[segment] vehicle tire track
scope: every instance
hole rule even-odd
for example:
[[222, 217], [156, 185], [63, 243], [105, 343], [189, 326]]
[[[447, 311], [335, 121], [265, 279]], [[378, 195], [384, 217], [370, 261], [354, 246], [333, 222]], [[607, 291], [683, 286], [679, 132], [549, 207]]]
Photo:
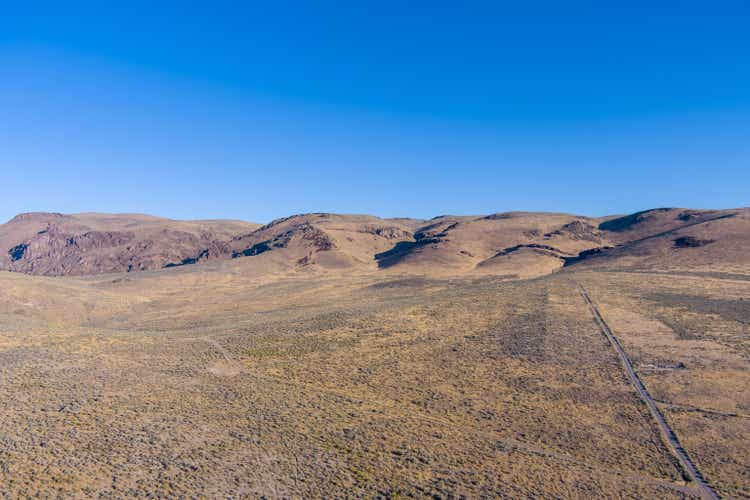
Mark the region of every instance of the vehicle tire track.
[[702, 497], [708, 499], [719, 499], [718, 495], [708, 483], [679, 441], [677, 435], [667, 421], [635, 371], [631, 362], [626, 352], [605, 321], [584, 287], [579, 285], [583, 298], [589, 307], [593, 316], [601, 331], [616, 351], [631, 383], [642, 400], [646, 405], [659, 428], [663, 440], [669, 449], [678, 461], [685, 472], [698, 489]]
[[682, 411], [702, 413], [724, 417], [728, 417], [750, 419], [750, 415], [732, 412], [727, 412], [706, 408], [702, 408], [694, 406], [675, 403], [659, 400], [654, 400], [663, 406]]
[[244, 368], [242, 364], [235, 360], [233, 356], [217, 341], [210, 337], [202, 337], [201, 339], [212, 346], [221, 354], [225, 361], [225, 366], [213, 366], [208, 370], [215, 375], [224, 376], [233, 376], [244, 372]]

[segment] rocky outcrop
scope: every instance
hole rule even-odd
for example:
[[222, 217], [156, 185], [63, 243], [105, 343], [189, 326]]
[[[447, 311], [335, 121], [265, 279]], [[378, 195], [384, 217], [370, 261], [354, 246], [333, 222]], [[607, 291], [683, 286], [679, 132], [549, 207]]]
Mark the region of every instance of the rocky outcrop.
[[30, 213], [19, 215], [0, 227], [0, 269], [18, 272], [53, 276], [64, 275], [79, 275], [146, 270], [191, 263], [221, 257], [230, 251], [228, 241], [238, 228], [250, 230], [257, 226], [247, 223], [215, 221], [197, 222], [177, 221], [137, 215], [80, 214], [68, 215], [52, 213]]
[[602, 240], [602, 234], [596, 226], [581, 220], [576, 220], [564, 225], [559, 229], [544, 235], [545, 239], [550, 239], [556, 237], [563, 237], [575, 240], [591, 241], [599, 244]]

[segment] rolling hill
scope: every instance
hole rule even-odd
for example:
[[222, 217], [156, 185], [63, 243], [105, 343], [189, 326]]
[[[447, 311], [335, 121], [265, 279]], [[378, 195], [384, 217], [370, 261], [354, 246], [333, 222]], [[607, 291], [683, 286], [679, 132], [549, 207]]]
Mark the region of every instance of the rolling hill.
[[476, 275], [501, 275], [513, 278], [527, 278], [547, 274], [567, 266], [590, 267], [666, 266], [671, 268], [721, 265], [731, 272], [747, 270], [750, 256], [746, 250], [750, 237], [750, 209], [706, 210], [659, 208], [627, 215], [597, 218], [555, 213], [511, 212], [474, 216], [440, 216], [429, 220], [321, 213], [301, 214], [279, 219], [263, 226], [239, 221], [178, 221], [143, 215], [130, 215], [33, 213], [20, 215], [0, 227], [0, 269], [39, 275], [79, 275], [150, 270], [191, 265], [211, 260], [252, 267], [255, 275], [310, 269], [332, 272], [373, 272], [437, 276]]
[[733, 272], [748, 272], [750, 266], [750, 209], [714, 210], [703, 211], [671, 208], [646, 211], [605, 221], [599, 226], [612, 244], [612, 248], [594, 252], [569, 262], [574, 265], [610, 268], [645, 268], [705, 270]]
[[138, 214], [104, 214], [90, 213], [67, 215], [56, 213], [26, 213], [15, 217], [0, 227], [0, 269], [39, 275], [80, 275], [158, 269], [197, 255], [203, 251], [224, 247], [236, 233], [256, 229], [257, 224], [230, 220], [179, 221]]

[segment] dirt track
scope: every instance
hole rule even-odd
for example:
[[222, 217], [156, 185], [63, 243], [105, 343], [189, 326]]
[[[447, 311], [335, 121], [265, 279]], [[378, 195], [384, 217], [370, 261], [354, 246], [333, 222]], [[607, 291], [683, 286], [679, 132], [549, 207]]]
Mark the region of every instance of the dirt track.
[[629, 379], [641, 398], [647, 406], [651, 414], [657, 423], [664, 441], [677, 459], [690, 479], [700, 491], [701, 496], [708, 499], [718, 499], [719, 497], [706, 481], [696, 466], [680, 443], [676, 434], [664, 417], [646, 388], [636, 373], [628, 356], [624, 349], [612, 332], [596, 307], [585, 289], [581, 285], [581, 293], [601, 330], [610, 343], [616, 350]]

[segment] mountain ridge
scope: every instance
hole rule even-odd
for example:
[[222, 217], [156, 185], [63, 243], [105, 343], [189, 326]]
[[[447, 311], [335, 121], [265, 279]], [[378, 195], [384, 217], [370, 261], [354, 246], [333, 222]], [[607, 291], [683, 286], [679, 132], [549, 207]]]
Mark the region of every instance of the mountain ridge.
[[750, 234], [750, 209], [704, 210], [681, 208], [657, 208], [624, 215], [592, 217], [561, 213], [516, 211], [470, 216], [441, 215], [428, 220], [405, 218], [384, 218], [363, 214], [305, 213], [279, 218], [264, 225], [234, 220], [175, 220], [143, 214], [127, 214], [31, 212], [19, 214], [0, 226], [0, 270], [51, 276], [81, 275], [152, 270], [180, 267], [211, 261], [233, 261], [246, 258], [242, 265], [261, 267], [266, 274], [303, 268], [339, 271], [411, 273], [431, 275], [494, 274], [528, 278], [573, 266], [619, 267], [646, 262], [677, 265], [682, 261], [690, 265], [725, 259], [728, 268], [742, 270], [749, 263], [742, 248]]

